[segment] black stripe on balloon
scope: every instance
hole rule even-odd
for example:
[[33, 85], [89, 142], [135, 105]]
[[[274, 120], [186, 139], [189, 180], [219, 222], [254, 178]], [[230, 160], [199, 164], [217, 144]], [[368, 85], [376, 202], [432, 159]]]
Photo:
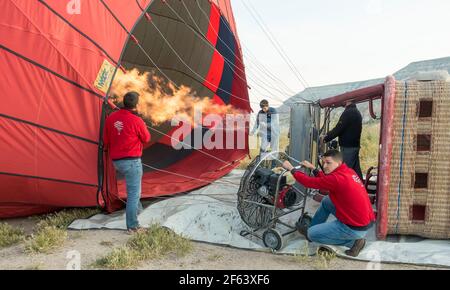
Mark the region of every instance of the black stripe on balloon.
[[90, 89], [83, 86], [78, 83], [71, 80], [52, 70], [47, 67], [32, 60], [0, 44], [0, 48], [34, 65], [40, 68], [45, 71], [46, 71], [63, 80], [79, 88], [92, 94], [100, 99], [105, 100], [104, 96], [101, 95], [97, 93]]
[[110, 14], [122, 28], [123, 30], [127, 32], [127, 34], [131, 34], [130, 33], [128, 30], [118, 18], [113, 12], [107, 4], [102, 0], [100, 0], [100, 1], [105, 8], [107, 9]]
[[49, 131], [62, 135], [64, 135], [73, 138], [89, 143], [96, 145], [98, 145], [98, 142], [82, 137], [75, 135], [62, 131], [52, 128], [44, 126], [28, 121], [14, 117], [3, 114], [0, 113], [0, 117], [3, 118], [26, 124], [35, 127]]
[[57, 179], [35, 176], [20, 174], [4, 172], [0, 172], [0, 175], [3, 175], [17, 177], [34, 179], [43, 180], [61, 183], [72, 184], [81, 186], [92, 187], [97, 188], [97, 185], [91, 184], [82, 183], [74, 181]]
[[230, 99], [234, 77], [233, 70], [230, 64], [231, 63], [235, 66], [235, 50], [236, 42], [234, 36], [226, 27], [226, 20], [222, 15], [220, 18], [220, 24], [218, 36], [222, 41], [218, 41], [216, 48], [223, 57], [227, 60], [224, 65], [222, 76], [217, 94], [226, 104], [230, 104]]
[[99, 49], [116, 65], [117, 65], [117, 61], [114, 60], [112, 56], [110, 56], [108, 52], [96, 42], [91, 38], [71, 23], [65, 18], [56, 11], [47, 3], [43, 0], [37, 0], [40, 2], [53, 13], [63, 21], [80, 34], [87, 39]]

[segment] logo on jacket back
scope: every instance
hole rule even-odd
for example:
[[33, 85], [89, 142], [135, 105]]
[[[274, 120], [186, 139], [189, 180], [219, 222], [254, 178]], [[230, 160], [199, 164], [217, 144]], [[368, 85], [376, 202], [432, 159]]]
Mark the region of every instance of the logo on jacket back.
[[355, 182], [364, 187], [362, 180], [358, 177], [360, 176], [354, 175], [352, 177]]
[[121, 131], [123, 130], [124, 126], [123, 122], [119, 121], [118, 121], [114, 123], [114, 127], [117, 129], [118, 133], [118, 135], [121, 135]]

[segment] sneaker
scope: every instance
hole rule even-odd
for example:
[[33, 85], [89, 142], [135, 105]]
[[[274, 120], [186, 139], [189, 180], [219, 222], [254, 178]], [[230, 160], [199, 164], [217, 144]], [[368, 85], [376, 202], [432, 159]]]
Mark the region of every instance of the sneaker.
[[304, 236], [307, 237], [307, 228], [306, 228], [302, 225], [301, 221], [299, 221], [296, 223], [296, 227], [299, 233]]
[[364, 239], [358, 239], [360, 240], [356, 240], [353, 246], [350, 250], [345, 251], [345, 254], [352, 257], [356, 257], [359, 256], [360, 252], [362, 251], [366, 244], [366, 240]]
[[325, 196], [320, 194], [316, 194], [313, 196], [313, 200], [319, 203], [321, 203]]
[[127, 232], [128, 235], [133, 235], [138, 233], [142, 233], [145, 232], [145, 229], [141, 227], [137, 227], [137, 228], [128, 229]]
[[309, 242], [311, 242], [308, 237], [308, 230], [311, 219], [310, 215], [304, 214], [298, 221], [296, 224], [296, 227], [299, 233], [305, 237]]

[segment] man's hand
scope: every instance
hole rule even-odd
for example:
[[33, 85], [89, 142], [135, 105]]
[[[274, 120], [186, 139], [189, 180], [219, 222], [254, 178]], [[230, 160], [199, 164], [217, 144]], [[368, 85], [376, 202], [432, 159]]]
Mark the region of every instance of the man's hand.
[[283, 168], [289, 171], [292, 171], [294, 168], [292, 164], [288, 161], [285, 161], [282, 166], [283, 166]]
[[314, 165], [307, 161], [304, 161], [300, 164], [304, 167], [312, 170], [315, 170], [316, 168]]
[[324, 144], [324, 140], [326, 137], [326, 135], [321, 135], [320, 138], [320, 144], [318, 145], [323, 145]]

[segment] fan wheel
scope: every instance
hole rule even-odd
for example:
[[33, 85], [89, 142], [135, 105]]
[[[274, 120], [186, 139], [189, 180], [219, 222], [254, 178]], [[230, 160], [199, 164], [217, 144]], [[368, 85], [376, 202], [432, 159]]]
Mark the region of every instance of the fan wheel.
[[284, 239], [280, 232], [274, 229], [270, 229], [266, 231], [265, 231], [263, 235], [263, 241], [265, 246], [275, 251], [277, 251], [281, 250], [284, 246]]

